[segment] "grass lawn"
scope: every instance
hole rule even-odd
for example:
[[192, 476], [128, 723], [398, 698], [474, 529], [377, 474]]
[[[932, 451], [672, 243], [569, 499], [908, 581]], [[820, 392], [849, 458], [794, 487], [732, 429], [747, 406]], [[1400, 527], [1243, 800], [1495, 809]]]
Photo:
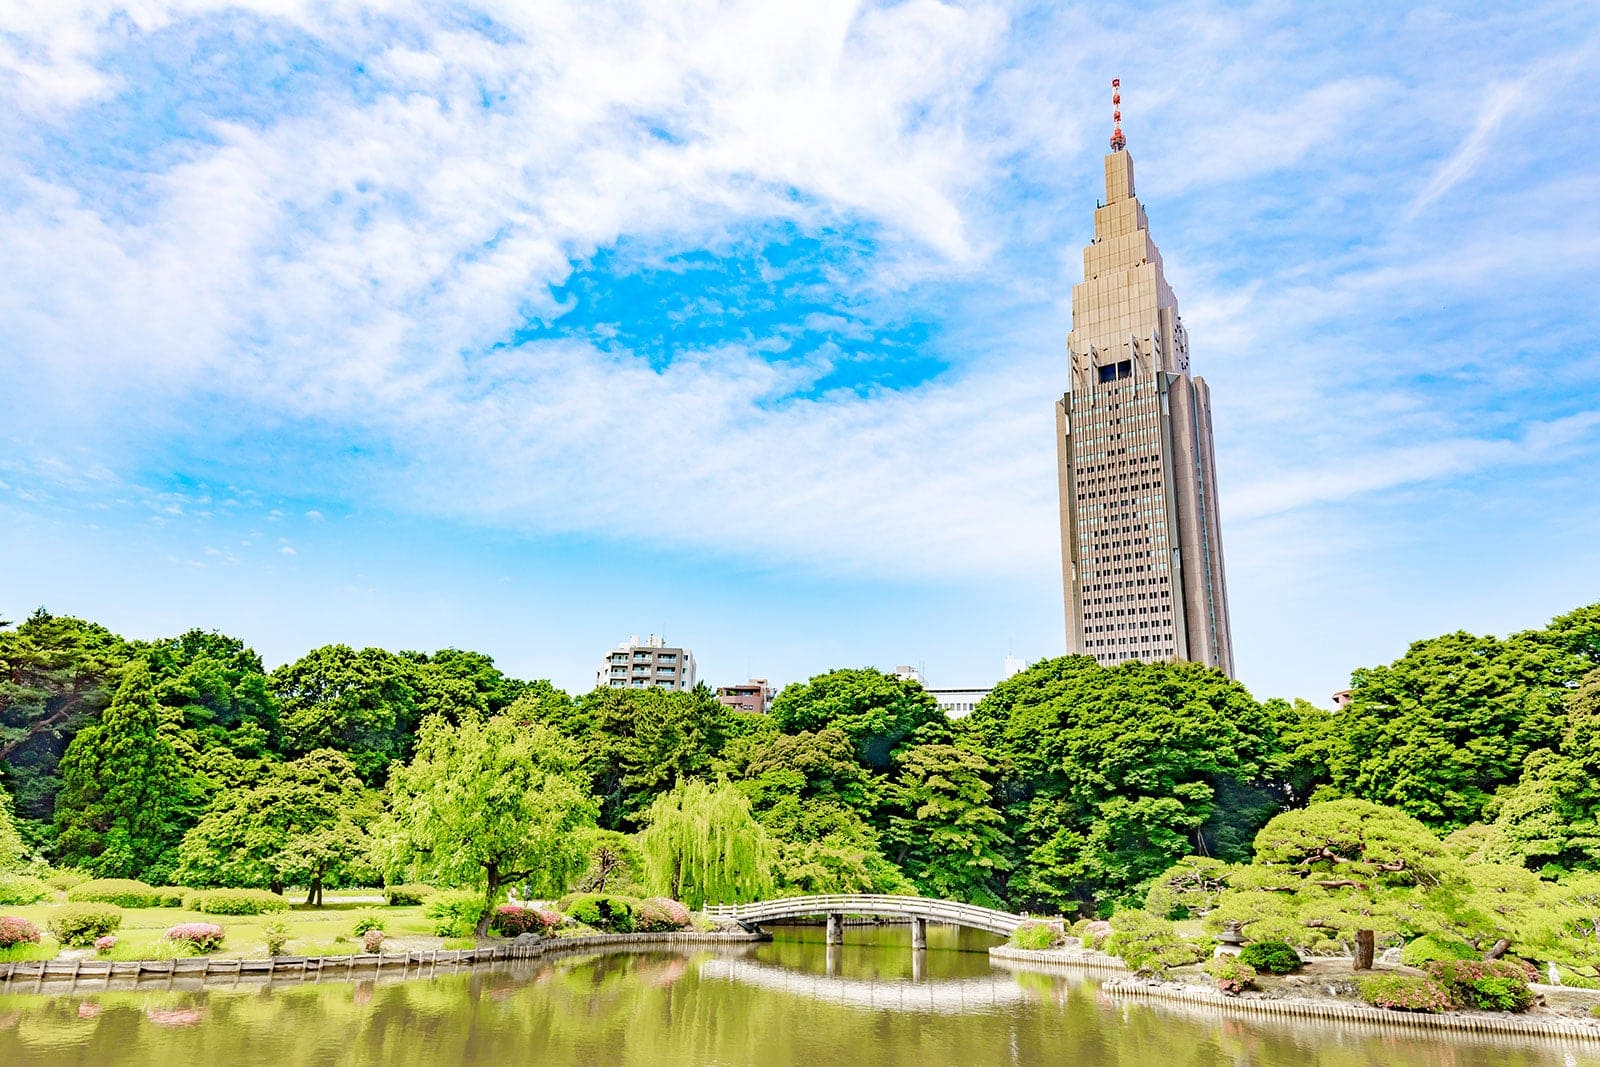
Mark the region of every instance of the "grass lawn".
[[[352, 931], [359, 916], [370, 909], [384, 920], [384, 951], [427, 950], [441, 947], [444, 940], [434, 935], [434, 920], [425, 917], [421, 906], [390, 907], [367, 899], [343, 899], [330, 891], [321, 909], [295, 905], [285, 912], [252, 916], [220, 916], [179, 908], [122, 909], [123, 922], [115, 934], [119, 941], [109, 958], [127, 960], [166, 958], [172, 950], [162, 943], [166, 929], [189, 921], [221, 925], [227, 934], [221, 947], [210, 955], [220, 958], [267, 956], [263, 926], [280, 919], [289, 927], [289, 940], [282, 953], [289, 955], [336, 955], [361, 952], [361, 941]], [[0, 961], [95, 955], [92, 948], [63, 949], [47, 932], [52, 915], [66, 905], [59, 903], [1, 907], [0, 914], [24, 917], [38, 926], [43, 935], [40, 945], [0, 951]]]

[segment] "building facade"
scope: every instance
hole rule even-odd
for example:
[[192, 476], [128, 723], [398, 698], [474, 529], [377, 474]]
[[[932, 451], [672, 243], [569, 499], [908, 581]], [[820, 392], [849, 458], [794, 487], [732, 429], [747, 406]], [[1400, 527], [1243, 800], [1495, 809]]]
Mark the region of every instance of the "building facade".
[[1069, 390], [1056, 405], [1061, 537], [1067, 649], [1110, 665], [1126, 661], [1191, 660], [1235, 674], [1219, 518], [1209, 390], [1203, 378], [1191, 376], [1188, 340], [1142, 205], [1135, 195], [1133, 163], [1118, 128], [1104, 162], [1106, 201], [1096, 209], [1094, 237], [1084, 251], [1084, 281], [1073, 287]]
[[683, 690], [692, 689], [696, 683], [696, 668], [693, 652], [685, 648], [668, 647], [660, 636], [650, 634], [642, 644], [636, 635], [631, 637], [608, 653], [597, 672], [597, 687], [642, 688], [656, 687]]
[[750, 679], [745, 683], [718, 687], [716, 698], [718, 702], [736, 710], [765, 713], [773, 695], [772, 690], [766, 679]]

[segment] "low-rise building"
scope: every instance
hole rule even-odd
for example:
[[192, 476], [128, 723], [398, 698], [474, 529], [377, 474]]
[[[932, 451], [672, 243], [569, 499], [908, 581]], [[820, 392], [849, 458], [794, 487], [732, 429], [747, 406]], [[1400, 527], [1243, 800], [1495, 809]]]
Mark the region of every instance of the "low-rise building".
[[765, 713], [772, 698], [772, 690], [766, 679], [751, 679], [744, 683], [719, 687], [717, 691], [717, 701], [737, 710], [759, 713]]
[[642, 644], [635, 634], [607, 654], [597, 673], [596, 686], [618, 688], [648, 688], [655, 687], [683, 690], [692, 689], [696, 683], [696, 667], [693, 652], [686, 648], [666, 646], [663, 637], [651, 634]]

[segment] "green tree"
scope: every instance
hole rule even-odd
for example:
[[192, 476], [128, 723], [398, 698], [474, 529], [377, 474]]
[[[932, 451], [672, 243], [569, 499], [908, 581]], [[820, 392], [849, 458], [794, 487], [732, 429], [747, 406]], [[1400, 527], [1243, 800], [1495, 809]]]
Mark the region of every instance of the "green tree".
[[884, 839], [892, 860], [901, 867], [922, 894], [996, 907], [1000, 906], [1001, 876], [1010, 866], [1002, 851], [1011, 843], [1004, 829], [1004, 818], [992, 804], [991, 780], [996, 770], [982, 755], [950, 745], [922, 745], [901, 751], [896, 760], [896, 776], [888, 791], [893, 812]]
[[657, 798], [648, 811], [648, 824], [638, 837], [650, 890], [680, 901], [697, 910], [707, 903], [735, 903], [756, 899], [771, 888], [771, 843], [752, 815], [748, 801], [742, 793], [727, 783], [712, 788], [700, 780], [689, 780]]
[[890, 769], [896, 749], [908, 743], [949, 741], [950, 729], [946, 715], [919, 683], [870, 668], [836, 670], [810, 678], [809, 682], [787, 686], [772, 702], [770, 716], [785, 734], [836, 728], [854, 744], [857, 759], [863, 766], [881, 772]]
[[143, 660], [135, 660], [124, 669], [118, 691], [99, 721], [82, 728], [61, 760], [63, 785], [55, 811], [59, 856], [65, 863], [83, 867], [102, 877], [133, 877], [161, 883], [169, 879], [175, 860], [175, 850], [192, 820], [199, 796], [198, 784], [181, 764], [157, 705], [151, 674]]
[[392, 771], [388, 786], [389, 809], [380, 832], [391, 864], [416, 877], [452, 884], [477, 884], [484, 888], [484, 904], [477, 923], [478, 936], [485, 935], [493, 909], [508, 886], [522, 883], [541, 896], [561, 892], [588, 860], [581, 832], [594, 824], [595, 809], [573, 745], [551, 729], [503, 715], [483, 720], [468, 718], [456, 725], [435, 717], [423, 723], [414, 759]]
[[357, 651], [345, 645], [331, 645], [312, 650], [300, 659], [271, 673], [271, 689], [280, 703], [285, 753], [295, 757], [324, 747], [347, 753], [365, 782], [380, 783], [391, 761], [405, 757], [420, 713], [415, 663], [381, 649], [368, 648]]
[[307, 905], [321, 906], [324, 885], [339, 885], [353, 874], [364, 873], [370, 848], [365, 828], [377, 812], [347, 756], [325, 748], [288, 763], [267, 766], [258, 784], [231, 788], [218, 795], [207, 812], [185, 836], [179, 850], [178, 880], [185, 885], [267, 888], [280, 893], [287, 884], [307, 886]]
[[12, 810], [11, 798], [4, 790], [0, 788], [0, 873], [21, 865], [28, 855], [28, 850], [16, 826]]
[[158, 703], [179, 713], [181, 725], [193, 734], [196, 750], [222, 746], [242, 758], [260, 758], [277, 748], [277, 704], [268, 689], [268, 680], [259, 656], [239, 639], [219, 633], [192, 629], [177, 637], [129, 646], [150, 665]]

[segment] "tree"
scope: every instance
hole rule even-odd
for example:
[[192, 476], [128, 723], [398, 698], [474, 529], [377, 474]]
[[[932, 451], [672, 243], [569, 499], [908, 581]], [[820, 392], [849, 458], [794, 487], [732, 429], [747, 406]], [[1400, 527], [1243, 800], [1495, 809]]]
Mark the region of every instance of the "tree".
[[934, 699], [918, 682], [868, 668], [838, 670], [815, 676], [805, 683], [787, 686], [772, 703], [770, 715], [783, 733], [795, 733], [833, 728], [840, 730], [854, 745], [857, 759], [863, 766], [879, 772], [889, 770], [895, 751], [905, 743], [949, 741], [949, 721]]
[[509, 885], [526, 883], [535, 894], [559, 894], [588, 860], [580, 832], [594, 825], [595, 809], [573, 745], [552, 730], [503, 715], [487, 719], [468, 718], [456, 725], [434, 717], [424, 722], [412, 763], [394, 768], [388, 786], [389, 809], [381, 832], [392, 866], [409, 868], [411, 876], [484, 887], [484, 904], [477, 923], [478, 936], [485, 934], [493, 909]]
[[1000, 876], [1010, 866], [1002, 851], [1010, 843], [1001, 813], [993, 807], [990, 780], [996, 769], [979, 754], [950, 745], [923, 745], [903, 750], [896, 760], [897, 776], [887, 791], [893, 810], [884, 839], [891, 857], [923, 894], [999, 907]]
[[331, 645], [312, 650], [300, 659], [273, 672], [270, 679], [272, 691], [280, 702], [285, 752], [290, 755], [303, 755], [320, 748], [332, 748], [349, 754], [364, 782], [380, 783], [390, 762], [406, 756], [410, 737], [419, 716], [414, 664], [382, 649], [370, 648], [357, 651], [345, 645]]
[[185, 885], [266, 888], [279, 892], [287, 885], [305, 885], [308, 905], [321, 906], [324, 885], [338, 883], [364, 868], [371, 847], [364, 828], [376, 813], [349, 759], [341, 753], [323, 748], [292, 762], [268, 766], [260, 783], [228, 789], [216, 797], [206, 815], [185, 835], [179, 850], [178, 880]]
[[63, 785], [55, 811], [59, 856], [64, 863], [81, 866], [102, 877], [134, 877], [159, 882], [168, 881], [175, 861], [175, 850], [192, 820], [199, 797], [198, 785], [182, 765], [162, 719], [149, 669], [141, 658], [124, 668], [118, 691], [99, 721], [82, 728], [61, 760]]
[[731, 903], [753, 900], [771, 888], [771, 845], [761, 826], [755, 820], [745, 795], [726, 783], [713, 788], [698, 780], [690, 780], [657, 798], [649, 810], [647, 827], [640, 834], [640, 850], [645, 862], [646, 879], [652, 890], [699, 910], [706, 902]]
[[0, 788], [0, 874], [19, 865], [27, 858], [28, 850], [17, 828], [13, 817], [10, 796]]
[[179, 713], [181, 725], [193, 734], [197, 751], [221, 746], [244, 758], [259, 758], [276, 749], [278, 741], [278, 710], [259, 656], [241, 640], [220, 633], [192, 629], [177, 637], [129, 646], [150, 665], [158, 703]]

